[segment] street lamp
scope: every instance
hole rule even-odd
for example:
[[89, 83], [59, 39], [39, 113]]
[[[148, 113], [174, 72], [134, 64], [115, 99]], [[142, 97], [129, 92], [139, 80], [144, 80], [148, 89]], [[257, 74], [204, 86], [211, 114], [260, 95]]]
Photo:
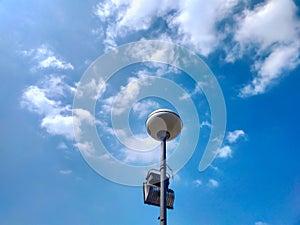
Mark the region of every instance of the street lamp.
[[169, 182], [169, 178], [166, 173], [166, 142], [172, 140], [178, 136], [181, 131], [183, 125], [181, 119], [178, 114], [170, 110], [166, 109], [160, 109], [151, 113], [148, 117], [146, 121], [146, 125], [147, 131], [152, 138], [161, 142], [161, 154], [160, 175], [150, 170], [147, 176], [147, 183], [144, 183], [143, 187], [144, 191], [144, 202], [148, 204], [157, 205], [158, 207], [158, 201], [160, 208], [160, 225], [167, 225], [166, 208], [173, 209], [174, 195], [174, 191], [168, 188]]

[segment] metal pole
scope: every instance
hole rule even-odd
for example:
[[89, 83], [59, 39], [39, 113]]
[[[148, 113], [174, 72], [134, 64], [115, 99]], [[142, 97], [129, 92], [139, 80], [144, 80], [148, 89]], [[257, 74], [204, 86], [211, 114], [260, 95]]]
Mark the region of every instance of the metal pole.
[[166, 205], [166, 141], [167, 137], [164, 137], [161, 142], [161, 156], [160, 175], [160, 216], [160, 225], [165, 225], [167, 224]]

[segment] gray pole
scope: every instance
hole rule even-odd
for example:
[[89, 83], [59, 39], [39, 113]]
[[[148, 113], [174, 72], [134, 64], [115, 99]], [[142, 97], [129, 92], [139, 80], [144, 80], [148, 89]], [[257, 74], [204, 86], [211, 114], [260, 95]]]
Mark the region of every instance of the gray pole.
[[160, 225], [165, 225], [167, 224], [166, 205], [166, 141], [167, 137], [164, 137], [161, 142], [161, 156], [160, 175], [160, 216]]

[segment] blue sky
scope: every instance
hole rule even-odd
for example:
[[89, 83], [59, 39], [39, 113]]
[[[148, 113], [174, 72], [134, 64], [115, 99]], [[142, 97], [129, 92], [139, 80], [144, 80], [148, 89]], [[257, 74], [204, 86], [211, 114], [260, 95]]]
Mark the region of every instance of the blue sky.
[[[143, 166], [155, 167], [159, 159], [159, 149], [156, 142], [147, 137], [145, 126], [147, 115], [157, 108], [170, 108], [182, 114], [184, 127], [180, 137], [168, 144], [168, 157], [182, 150], [182, 143], [198, 143], [195, 147], [186, 151], [194, 151], [187, 163], [183, 164], [181, 170], [174, 169], [177, 165], [169, 164], [174, 171], [170, 186], [175, 192], [174, 210], [168, 210], [168, 223], [175, 225], [189, 224], [226, 225], [300, 225], [300, 162], [299, 141], [300, 128], [299, 112], [300, 34], [299, 1], [286, 0], [253, 1], [241, 0], [185, 1], [181, 3], [172, 1], [126, 0], [100, 1], [92, 0], [80, 1], [54, 0], [50, 1], [18, 0], [1, 0], [0, 5], [0, 77], [1, 122], [0, 173], [0, 224], [79, 224], [151, 224], [158, 223], [159, 208], [143, 204], [142, 186], [124, 185], [133, 182], [142, 183], [147, 171], [139, 168]], [[184, 71], [171, 65], [155, 62], [136, 63], [115, 71], [107, 81], [100, 74], [115, 62], [96, 68], [100, 75], [89, 83], [84, 83], [82, 79], [94, 61], [105, 53], [118, 52], [119, 46], [141, 40], [157, 40], [175, 44], [195, 53], [207, 65], [218, 82], [226, 107], [226, 130], [218, 148], [214, 149], [215, 159], [206, 170], [199, 172], [198, 166], [208, 144], [211, 132], [216, 126], [212, 120], [212, 107], [205, 91], [209, 83], [197, 82]], [[89, 132], [82, 127], [93, 124], [107, 152], [101, 155], [93, 142], [83, 142], [80, 136]], [[74, 96], [80, 98], [82, 89], [95, 103], [95, 114], [73, 107]], [[140, 177], [118, 170], [113, 162], [99, 174], [102, 162], [110, 163], [112, 158], [142, 172]], [[191, 128], [200, 131], [199, 135], [187, 127], [195, 116], [200, 117]], [[195, 106], [196, 114], [184, 105], [189, 101]], [[123, 124], [129, 124], [133, 134], [127, 133]], [[114, 182], [105, 175], [109, 171], [113, 171]], [[140, 57], [147, 55], [146, 49], [140, 49]], [[148, 90], [157, 91], [139, 99]], [[129, 112], [128, 119], [123, 116], [124, 112]], [[167, 84], [174, 85], [171, 89], [165, 88]], [[176, 95], [172, 101], [168, 100], [172, 95]], [[161, 87], [156, 81], [163, 83]]]

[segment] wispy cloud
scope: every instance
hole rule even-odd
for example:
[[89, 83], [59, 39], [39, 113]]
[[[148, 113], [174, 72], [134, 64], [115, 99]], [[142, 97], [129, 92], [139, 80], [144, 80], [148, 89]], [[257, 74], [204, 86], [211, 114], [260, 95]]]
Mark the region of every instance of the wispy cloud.
[[142, 165], [145, 164], [154, 163], [158, 163], [160, 159], [160, 148], [156, 148], [155, 150], [144, 152], [139, 152], [126, 148], [121, 151], [122, 153], [122, 160], [127, 163], [131, 163], [135, 164], [137, 163]]
[[96, 154], [96, 150], [92, 142], [78, 142], [74, 145], [79, 149], [80, 149], [81, 153], [86, 156], [89, 157], [93, 157], [97, 156], [94, 154]]
[[72, 172], [72, 170], [60, 170], [59, 173], [63, 175], [70, 175]]
[[58, 149], [62, 149], [63, 150], [68, 149], [68, 147], [65, 142], [60, 142], [62, 143], [59, 143], [57, 147]]
[[270, 225], [268, 223], [260, 221], [258, 221], [254, 223], [256, 224], [254, 225]]
[[73, 87], [68, 85], [63, 81], [63, 77], [58, 77], [50, 76], [43, 80], [39, 86], [32, 85], [25, 89], [22, 95], [21, 100], [21, 106], [29, 110], [38, 114], [42, 117], [40, 125], [43, 128], [51, 135], [60, 135], [64, 136], [69, 139], [73, 139], [73, 119], [72, 115], [71, 105], [62, 103], [61, 99], [72, 93]]
[[84, 96], [92, 99], [95, 100], [99, 99], [100, 97], [105, 91], [107, 87], [105, 82], [101, 76], [96, 77], [98, 78], [93, 78], [87, 82], [85, 83], [78, 84], [76, 85], [81, 87], [76, 89], [77, 93], [76, 92], [77, 97], [82, 97], [84, 91]]
[[209, 187], [214, 188], [219, 187], [219, 182], [217, 180], [213, 179], [209, 179], [208, 184]]
[[201, 121], [200, 128], [207, 126], [206, 127], [212, 128], [210, 127], [212, 126], [211, 123], [209, 121], [203, 121], [202, 123]]
[[108, 97], [110, 98], [104, 99], [102, 101], [103, 103], [102, 108], [104, 112], [111, 112], [115, 115], [120, 115], [125, 112], [128, 108], [128, 107], [132, 106], [140, 92], [142, 87], [145, 85], [149, 85], [149, 80], [153, 78], [150, 77], [129, 77], [128, 82], [125, 86], [121, 86], [120, 91], [115, 95]]
[[156, 102], [152, 100], [145, 100], [143, 101], [137, 102], [133, 105], [132, 110], [133, 108], [133, 112], [137, 114], [138, 118], [143, 118], [145, 116], [150, 114], [153, 110], [153, 109], [157, 108], [157, 109], [159, 108], [159, 104]]
[[197, 179], [193, 181], [194, 185], [197, 187], [201, 186], [203, 184], [202, 180], [198, 179]]
[[70, 63], [66, 62], [63, 60], [57, 57], [55, 54], [47, 45], [44, 44], [42, 45], [36, 49], [25, 50], [21, 51], [21, 52], [24, 56], [31, 57], [34, 62], [35, 66], [33, 68], [32, 66], [32, 71], [35, 71], [39, 69], [47, 69], [49, 68], [61, 70], [73, 70], [74, 66]]
[[178, 98], [181, 100], [185, 100], [191, 98], [191, 97], [196, 95], [197, 94], [202, 93], [202, 91], [201, 87], [203, 87], [203, 85], [208, 85], [203, 82], [199, 82], [197, 83], [196, 84], [194, 88], [190, 93], [186, 92], [181, 96]]

